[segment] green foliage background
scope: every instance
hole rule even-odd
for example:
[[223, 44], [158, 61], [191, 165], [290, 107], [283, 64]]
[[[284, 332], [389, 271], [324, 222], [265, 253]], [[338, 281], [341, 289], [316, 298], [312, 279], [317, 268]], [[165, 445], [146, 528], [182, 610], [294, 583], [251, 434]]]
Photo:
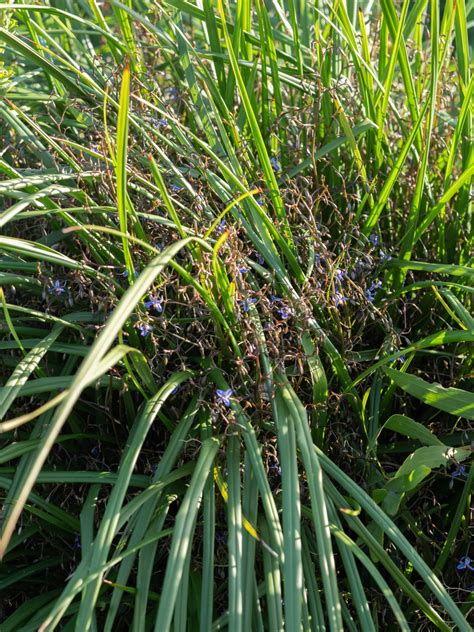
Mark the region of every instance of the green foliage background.
[[0, 3], [0, 129], [4, 140], [0, 156], [0, 297], [1, 301], [0, 488], [3, 497], [0, 576], [2, 632], [34, 631], [197, 630], [471, 630], [474, 563], [470, 561], [471, 446], [474, 436], [472, 277], [472, 0], [382, 2], [263, 0], [148, 1], [48, 0], [42, 3]]

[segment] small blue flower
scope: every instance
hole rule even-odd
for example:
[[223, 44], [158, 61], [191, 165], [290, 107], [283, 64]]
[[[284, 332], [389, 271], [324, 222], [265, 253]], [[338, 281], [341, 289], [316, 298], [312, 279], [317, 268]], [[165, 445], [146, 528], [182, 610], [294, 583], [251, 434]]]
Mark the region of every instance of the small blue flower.
[[162, 118], [160, 120], [159, 118], [157, 122], [158, 126], [164, 127], [168, 125], [168, 123], [166, 119]]
[[142, 337], [146, 337], [152, 330], [152, 326], [147, 323], [139, 323], [137, 327], [137, 328], [139, 332]]
[[337, 291], [333, 295], [333, 300], [336, 307], [338, 307], [344, 304], [345, 301], [349, 300], [348, 298], [344, 297], [343, 297], [341, 293]]
[[403, 364], [406, 362], [406, 359], [404, 355], [400, 355], [398, 358], [398, 361]]
[[161, 313], [163, 310], [162, 299], [158, 299], [158, 298], [154, 296], [150, 296], [148, 301], [144, 301], [144, 306], [148, 309], [153, 308], [156, 312]]
[[216, 392], [217, 397], [220, 402], [224, 404], [224, 406], [229, 407], [230, 407], [231, 403], [230, 399], [233, 393], [232, 389], [221, 390], [223, 389], [217, 389]]
[[242, 266], [238, 268], [239, 273], [241, 274], [245, 274], [249, 272], [249, 268]]
[[248, 312], [251, 304], [255, 304], [257, 301], [257, 299], [255, 298], [249, 298], [240, 302], [240, 303], [242, 306], [244, 312]]
[[174, 184], [171, 184], [170, 186], [170, 190], [175, 193], [180, 192], [182, 189], [183, 188], [179, 186]]
[[258, 262], [260, 265], [264, 265], [265, 261], [264, 257], [259, 253], [256, 253], [256, 257]]
[[292, 311], [287, 308], [283, 306], [277, 310], [277, 312], [281, 318], [285, 320], [291, 317], [292, 315]]
[[469, 570], [474, 571], [474, 567], [471, 563], [471, 558], [467, 556], [463, 556], [460, 560], [456, 567], [457, 570]]
[[[122, 272], [121, 276], [126, 279], [129, 275], [129, 273], [127, 269], [126, 269]], [[135, 266], [134, 269], [135, 278], [138, 277], [139, 273], [138, 269]]]
[[273, 304], [277, 303], [281, 303], [283, 300], [283, 299], [275, 295], [271, 294], [270, 297], [270, 302]]
[[377, 290], [382, 287], [382, 282], [379, 280], [375, 282], [372, 282], [371, 286], [366, 290], [366, 296], [368, 301], [372, 303], [374, 301]]
[[279, 476], [281, 476], [281, 466], [278, 464], [280, 463], [272, 463], [269, 468], [271, 472]]
[[380, 263], [384, 263], [391, 260], [392, 258], [391, 256], [383, 252], [385, 251], [381, 250], [380, 251]]
[[173, 87], [170, 87], [166, 89], [166, 93], [170, 96], [174, 98], [175, 98], [178, 96], [179, 92], [177, 88]]
[[277, 171], [281, 171], [281, 167], [275, 157], [273, 157], [270, 159], [270, 163], [274, 170]]
[[256, 200], [257, 204], [260, 206], [264, 205], [263, 204], [263, 200], [262, 196], [259, 196]]
[[369, 240], [373, 247], [377, 247], [379, 244], [379, 238], [377, 234], [376, 233], [372, 233], [369, 238]]
[[346, 275], [345, 272], [339, 269], [336, 269], [335, 278], [336, 276], [336, 283], [341, 284], [343, 280]]
[[217, 224], [216, 229], [219, 234], [222, 234], [224, 231], [226, 227], [226, 223], [224, 219], [223, 219]]
[[65, 282], [61, 283], [59, 280], [55, 280], [52, 287], [49, 289], [49, 293], [53, 293], [57, 296], [58, 296], [65, 292], [65, 288], [66, 284]]
[[456, 469], [451, 473], [451, 477], [454, 478], [458, 477], [461, 478], [467, 478], [469, 475], [464, 465], [458, 465]]

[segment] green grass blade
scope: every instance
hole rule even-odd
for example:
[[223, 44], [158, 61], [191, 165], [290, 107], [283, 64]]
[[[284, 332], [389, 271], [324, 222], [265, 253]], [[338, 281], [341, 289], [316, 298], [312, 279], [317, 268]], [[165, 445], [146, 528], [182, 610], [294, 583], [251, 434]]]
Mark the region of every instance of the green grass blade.
[[219, 448], [219, 440], [211, 438], [203, 442], [193, 476], [176, 518], [170, 552], [168, 559], [158, 612], [156, 618], [154, 628], [156, 632], [167, 632], [170, 628], [177, 595], [178, 585], [183, 573], [184, 558], [190, 545], [189, 538], [205, 484], [212, 470], [212, 464]]
[[[106, 510], [92, 548], [89, 564], [90, 571], [94, 571], [105, 563], [113, 540], [116, 535], [120, 511], [126, 495], [130, 479], [141, 449], [150, 428], [164, 403], [173, 390], [191, 374], [177, 374], [161, 388], [147, 403], [142, 413], [136, 421], [131, 431], [127, 450], [119, 466], [117, 481], [109, 498]], [[90, 586], [84, 595], [84, 599], [78, 614], [77, 625], [84, 630], [89, 630], [92, 620], [91, 618], [101, 585], [100, 577], [96, 582]]]
[[464, 390], [451, 387], [445, 388], [438, 384], [434, 383], [430, 383], [417, 376], [407, 374], [387, 367], [384, 371], [398, 386], [418, 399], [420, 399], [429, 405], [454, 415], [469, 419], [474, 419], [474, 394], [468, 392]]
[[229, 580], [229, 625], [232, 630], [239, 632], [243, 631], [243, 609], [244, 605], [243, 586], [242, 534], [241, 484], [240, 477], [240, 440], [237, 434], [228, 438], [228, 458], [227, 462], [228, 476], [228, 501], [227, 506], [228, 520]]
[[316, 534], [320, 567], [325, 596], [327, 613], [329, 621], [330, 629], [335, 631], [342, 629], [342, 617], [339, 590], [337, 584], [336, 568], [330, 534], [328, 513], [325, 500], [325, 492], [323, 487], [322, 470], [318, 459], [313, 458], [314, 453], [311, 448], [312, 440], [307, 419], [306, 412], [285, 377], [280, 374], [278, 377], [277, 388], [281, 390], [281, 395], [284, 400], [295, 426], [298, 446], [301, 452], [307, 476], [311, 499], [313, 526]]
[[130, 251], [129, 244], [127, 237], [128, 233], [127, 200], [127, 156], [129, 120], [130, 76], [130, 67], [126, 65], [123, 72], [120, 94], [117, 131], [116, 179], [117, 185], [117, 199], [120, 224], [120, 229], [123, 234], [122, 241], [125, 265], [128, 272], [128, 279], [132, 282], [135, 277], [134, 266]]
[[292, 419], [286, 407], [283, 393], [278, 388], [274, 408], [274, 416], [278, 431], [279, 459], [282, 475], [282, 520], [284, 543], [284, 561], [283, 566], [284, 580], [284, 603], [285, 623], [291, 629], [299, 629], [302, 621], [303, 586], [303, 574], [301, 546], [300, 502], [296, 439]]

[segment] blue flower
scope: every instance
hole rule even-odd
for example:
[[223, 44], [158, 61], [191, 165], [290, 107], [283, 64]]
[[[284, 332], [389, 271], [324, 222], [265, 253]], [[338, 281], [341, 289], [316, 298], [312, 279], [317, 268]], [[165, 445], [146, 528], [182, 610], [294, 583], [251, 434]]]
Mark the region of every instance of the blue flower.
[[281, 167], [275, 157], [273, 157], [270, 159], [270, 163], [274, 170], [277, 171], [281, 171]]
[[239, 273], [244, 274], [249, 272], [249, 268], [243, 266], [238, 268]]
[[181, 188], [180, 186], [173, 184], [170, 185], [170, 190], [175, 193], [176, 193], [182, 190], [182, 186]]
[[[122, 272], [121, 276], [126, 279], [129, 275], [129, 273], [127, 269], [126, 269]], [[138, 277], [139, 273], [138, 269], [135, 266], [134, 269], [135, 277]]]
[[264, 205], [263, 204], [263, 200], [262, 196], [259, 196], [256, 200], [257, 204], [260, 206]]
[[451, 473], [451, 478], [462, 477], [467, 478], [469, 474], [468, 473], [464, 465], [458, 465], [456, 469]]
[[265, 261], [264, 257], [259, 253], [256, 253], [256, 257], [258, 262], [260, 265], [264, 265]]
[[224, 219], [223, 219], [217, 224], [216, 229], [219, 234], [222, 234], [226, 227], [226, 223]]
[[233, 393], [232, 389], [221, 390], [223, 389], [217, 389], [216, 392], [217, 397], [220, 402], [224, 404], [224, 406], [229, 407], [230, 407], [231, 403], [230, 399]]
[[281, 467], [279, 463], [272, 463], [269, 468], [271, 472], [279, 476], [281, 476]]
[[336, 307], [343, 305], [343, 303], [349, 299], [345, 297], [343, 297], [341, 293], [337, 291], [333, 295], [333, 300]]
[[291, 310], [290, 310], [284, 306], [277, 310], [277, 312], [280, 316], [281, 318], [285, 320], [289, 318], [292, 314]]
[[380, 251], [380, 263], [384, 263], [391, 260], [392, 258], [391, 256], [383, 252], [385, 251], [381, 250]]
[[292, 310], [283, 304], [283, 299], [275, 295], [271, 294], [270, 297], [270, 301], [271, 305], [275, 306], [279, 305], [278, 309], [276, 310], [280, 317], [281, 318], [287, 320], [292, 314]]
[[404, 355], [402, 355], [398, 357], [398, 361], [403, 364], [404, 362], [405, 364], [406, 359]]
[[157, 125], [163, 127], [168, 125], [168, 123], [166, 119], [160, 118], [162, 119], [158, 119], [157, 123], [159, 124]]
[[366, 296], [368, 301], [372, 303], [374, 301], [377, 290], [382, 287], [382, 284], [380, 280], [377, 281], [372, 283], [370, 287], [366, 291]]
[[255, 304], [257, 301], [257, 299], [255, 298], [249, 298], [240, 302], [244, 311], [244, 312], [248, 312], [251, 304]]
[[52, 287], [49, 289], [49, 293], [53, 293], [57, 296], [58, 296], [65, 292], [65, 287], [66, 283], [65, 282], [61, 283], [59, 280], [55, 280]]
[[460, 560], [456, 567], [457, 570], [464, 570], [468, 569], [469, 570], [474, 571], [474, 567], [471, 563], [471, 558], [467, 556], [463, 556]]
[[156, 312], [161, 313], [163, 310], [162, 299], [158, 299], [157, 297], [151, 296], [150, 296], [148, 301], [144, 302], [144, 306], [148, 309], [153, 308]]
[[376, 233], [372, 233], [369, 238], [369, 240], [373, 247], [377, 247], [379, 244], [379, 238], [377, 234]]
[[152, 326], [147, 323], [139, 323], [137, 327], [137, 328], [139, 332], [142, 337], [146, 337], [152, 330]]
[[170, 96], [175, 98], [178, 96], [179, 92], [177, 88], [173, 87], [170, 87], [166, 89], [166, 93]]

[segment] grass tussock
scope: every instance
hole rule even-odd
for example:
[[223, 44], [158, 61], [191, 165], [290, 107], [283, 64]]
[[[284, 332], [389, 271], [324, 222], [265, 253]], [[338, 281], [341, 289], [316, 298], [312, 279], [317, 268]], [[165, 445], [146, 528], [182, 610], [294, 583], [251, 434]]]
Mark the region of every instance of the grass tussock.
[[0, 338], [2, 386], [0, 392], [1, 632], [69, 630], [230, 630], [471, 630], [474, 578], [470, 532], [474, 398], [472, 394], [472, 89], [470, 62], [473, 3], [346, 2], [187, 2], [176, 0], [96, 3], [59, 0], [40, 4], [5, 3], [0, 9], [0, 129], [4, 142], [0, 157]]

